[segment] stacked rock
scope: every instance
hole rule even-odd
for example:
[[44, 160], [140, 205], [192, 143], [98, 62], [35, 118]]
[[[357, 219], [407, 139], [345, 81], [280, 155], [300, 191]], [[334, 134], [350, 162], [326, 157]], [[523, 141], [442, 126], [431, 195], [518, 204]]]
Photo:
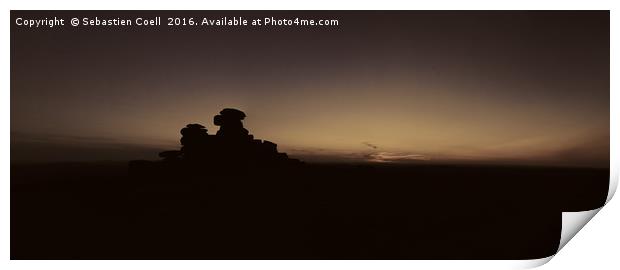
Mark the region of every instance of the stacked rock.
[[182, 145], [181, 151], [186, 158], [193, 158], [203, 156], [208, 153], [208, 146], [209, 136], [205, 127], [199, 124], [189, 124], [179, 132], [183, 135], [180, 141]]
[[236, 109], [226, 108], [221, 111], [219, 115], [214, 116], [214, 124], [220, 127], [217, 133], [218, 136], [220, 136], [231, 139], [251, 139], [248, 130], [243, 127], [242, 121], [247, 116], [241, 111]]

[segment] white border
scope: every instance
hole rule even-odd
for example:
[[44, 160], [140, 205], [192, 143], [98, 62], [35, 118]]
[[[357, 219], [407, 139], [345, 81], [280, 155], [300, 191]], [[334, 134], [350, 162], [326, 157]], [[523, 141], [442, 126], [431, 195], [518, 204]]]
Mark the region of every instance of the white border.
[[[227, 1], [204, 3], [200, 1], [163, 1], [159, 0], [143, 1], [110, 0], [93, 3], [88, 1], [66, 0], [58, 1], [37, 0], [25, 1], [2, 2], [5, 7], [2, 17], [4, 24], [1, 30], [5, 40], [1, 45], [4, 52], [2, 56], [4, 84], [0, 100], [2, 138], [4, 142], [0, 147], [2, 180], [0, 213], [1, 219], [0, 249], [5, 259], [5, 265], [10, 269], [105, 269], [120, 268], [171, 269], [264, 269], [317, 269], [321, 268], [340, 269], [410, 269], [414, 268], [433, 269], [460, 269], [465, 268], [488, 269], [508, 269], [538, 266], [551, 258], [529, 261], [285, 261], [9, 261], [9, 218], [10, 122], [10, 64], [9, 35], [10, 31], [9, 16], [9, 9], [59, 10], [100, 9], [119, 10], [123, 9], [146, 10], [222, 9], [269, 10], [310, 9], [320, 10], [402, 9], [432, 10], [439, 9], [466, 10], [513, 9], [524, 10], [539, 9], [543, 10], [570, 9], [596, 9], [611, 10], [612, 44], [612, 57], [611, 74], [617, 74], [615, 67], [618, 62], [618, 45], [615, 30], [619, 29], [619, 20], [614, 15], [618, 1], [532, 0], [510, 1], [451, 0], [439, 1], [365, 1], [339, 2], [331, 0], [318, 0], [299, 3], [292, 1]], [[616, 202], [615, 212], [602, 210], [603, 216], [596, 225], [599, 231], [586, 230], [595, 237], [589, 243], [587, 237], [578, 235], [574, 238], [587, 243], [579, 247], [570, 244], [544, 269], [578, 269], [572, 267], [579, 265], [586, 267], [593, 263], [587, 259], [593, 257], [605, 263], [596, 263], [598, 269], [620, 269], [616, 254], [611, 252], [618, 250], [618, 238], [619, 210]], [[619, 129], [620, 121], [618, 105], [620, 100], [615, 76], [611, 76], [611, 168], [613, 189], [609, 192], [609, 198], [613, 195], [618, 177]], [[563, 252], [573, 254], [572, 256], [561, 256]]]

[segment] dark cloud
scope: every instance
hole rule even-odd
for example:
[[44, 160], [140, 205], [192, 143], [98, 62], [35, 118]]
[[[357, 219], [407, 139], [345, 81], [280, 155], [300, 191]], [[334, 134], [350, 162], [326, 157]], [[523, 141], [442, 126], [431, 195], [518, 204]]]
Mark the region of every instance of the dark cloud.
[[378, 146], [375, 145], [368, 142], [363, 142], [361, 143], [373, 149], [378, 149]]
[[424, 155], [411, 153], [384, 152], [379, 152], [366, 155], [367, 161], [376, 162], [404, 163], [422, 161], [426, 161], [430, 160], [430, 157]]

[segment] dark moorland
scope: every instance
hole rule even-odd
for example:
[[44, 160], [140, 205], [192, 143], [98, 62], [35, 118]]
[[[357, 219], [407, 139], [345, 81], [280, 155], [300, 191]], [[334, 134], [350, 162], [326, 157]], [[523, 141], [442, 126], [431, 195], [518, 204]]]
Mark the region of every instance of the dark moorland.
[[275, 169], [248, 166], [244, 169], [193, 167], [155, 170], [151, 175], [130, 176], [126, 163], [76, 163], [72, 164], [14, 165], [11, 169], [11, 259], [525, 259], [545, 257], [554, 254], [558, 246], [561, 229], [561, 212], [588, 210], [602, 206], [606, 197], [609, 176], [607, 169], [587, 169], [481, 166], [445, 166], [319, 165], [305, 164]]

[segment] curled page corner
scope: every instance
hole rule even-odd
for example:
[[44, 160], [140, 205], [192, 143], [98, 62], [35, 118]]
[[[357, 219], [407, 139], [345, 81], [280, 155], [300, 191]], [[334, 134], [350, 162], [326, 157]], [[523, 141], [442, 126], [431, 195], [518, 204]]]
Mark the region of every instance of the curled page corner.
[[605, 203], [608, 203], [614, 195], [616, 191], [618, 183], [619, 175], [620, 174], [618, 170], [617, 166], [611, 166], [610, 171], [610, 178], [608, 194]]
[[[571, 212], [562, 212], [562, 224], [561, 237], [558, 249], [558, 252], [598, 213], [604, 206], [594, 209], [585, 211]], [[605, 204], [609, 202], [613, 196], [616, 190], [618, 182], [618, 175], [617, 171], [612, 168], [610, 171], [610, 177], [609, 188], [607, 198]]]
[[544, 258], [528, 260], [520, 263], [514, 264], [516, 267], [520, 267], [522, 269], [530, 269], [538, 267], [543, 265], [549, 262], [555, 255], [550, 255], [552, 256], [544, 257]]
[[567, 244], [569, 240], [573, 238], [600, 210], [602, 207], [595, 209], [586, 211], [574, 212], [562, 212], [562, 226], [560, 243], [558, 248], [558, 252]]

